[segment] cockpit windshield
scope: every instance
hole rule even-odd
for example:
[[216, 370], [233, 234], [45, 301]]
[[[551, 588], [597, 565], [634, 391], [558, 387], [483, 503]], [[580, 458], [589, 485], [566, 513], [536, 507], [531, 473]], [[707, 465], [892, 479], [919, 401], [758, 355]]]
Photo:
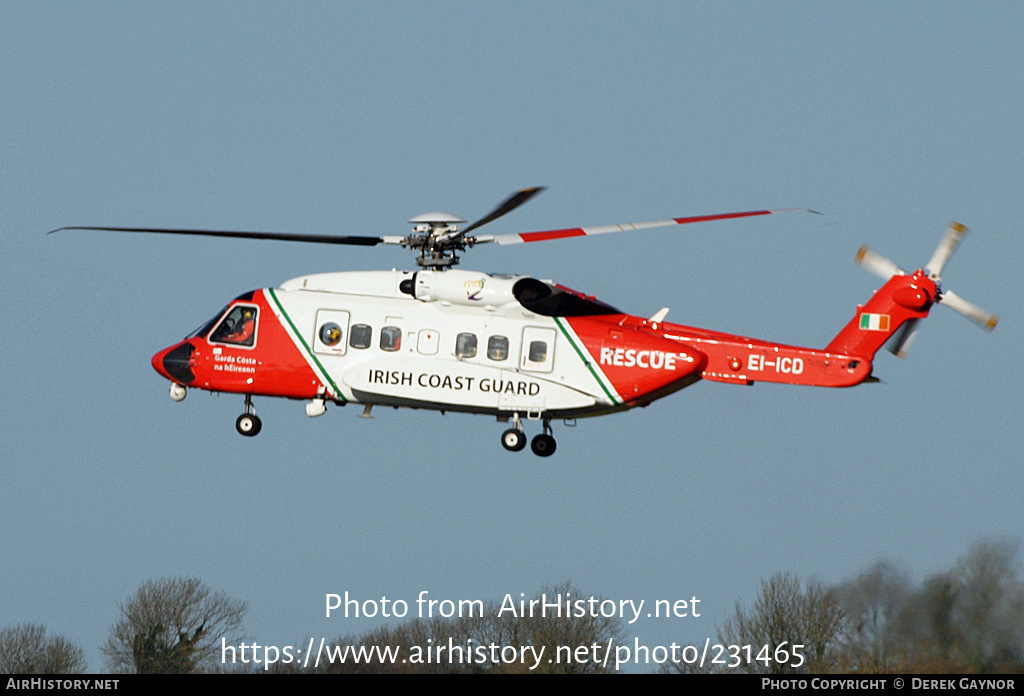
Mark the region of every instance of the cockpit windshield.
[[250, 305], [239, 304], [234, 306], [212, 332], [208, 340], [212, 343], [224, 343], [243, 346], [253, 346], [255, 341], [258, 307]]
[[226, 306], [220, 311], [214, 317], [190, 333], [185, 337], [185, 341], [192, 338], [205, 338], [224, 314], [228, 307]]
[[[185, 337], [185, 340], [192, 338], [205, 338], [217, 323], [224, 315], [230, 304], [224, 307], [211, 319], [207, 322], [203, 324]], [[254, 290], [238, 296], [234, 301], [239, 301], [252, 302], [256, 291]]]

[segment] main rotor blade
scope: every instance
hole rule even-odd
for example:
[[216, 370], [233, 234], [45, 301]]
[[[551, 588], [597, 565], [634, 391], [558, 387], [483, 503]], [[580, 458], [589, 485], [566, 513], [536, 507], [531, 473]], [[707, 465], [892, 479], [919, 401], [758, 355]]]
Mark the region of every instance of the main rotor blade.
[[491, 213], [471, 224], [460, 232], [460, 236], [464, 236], [469, 232], [482, 226], [510, 212], [526, 202], [536, 195], [543, 191], [547, 187], [533, 187], [520, 190], [515, 193], [496, 207]]
[[885, 257], [875, 252], [867, 246], [863, 244], [858, 251], [855, 258], [855, 262], [884, 280], [888, 280], [895, 275], [906, 275], [905, 271], [893, 262]]
[[951, 222], [946, 231], [945, 235], [936, 249], [931, 259], [925, 267], [933, 280], [940, 277], [943, 269], [968, 231], [965, 226], [957, 222]]
[[525, 243], [582, 236], [587, 236], [625, 231], [649, 229], [700, 222], [757, 216], [788, 212], [807, 212], [821, 214], [816, 211], [803, 208], [750, 211], [676, 218], [664, 220], [553, 230], [483, 237], [477, 237], [476, 243], [495, 242], [502, 245]]
[[66, 230], [113, 231], [121, 232], [170, 234], [238, 238], [273, 240], [347, 245], [374, 246], [381, 243], [392, 244], [399, 244], [402, 237], [339, 236], [329, 235], [247, 231], [230, 231], [186, 229], [85, 226], [70, 226], [51, 230], [48, 234]]
[[997, 324], [998, 320], [997, 316], [988, 312], [965, 300], [951, 291], [946, 289], [938, 298], [939, 303], [949, 307], [974, 322], [987, 331], [992, 331]]
[[918, 330], [917, 326], [919, 321], [916, 317], [905, 322], [900, 328], [889, 347], [890, 352], [900, 358], [905, 358], [908, 350], [916, 335]]

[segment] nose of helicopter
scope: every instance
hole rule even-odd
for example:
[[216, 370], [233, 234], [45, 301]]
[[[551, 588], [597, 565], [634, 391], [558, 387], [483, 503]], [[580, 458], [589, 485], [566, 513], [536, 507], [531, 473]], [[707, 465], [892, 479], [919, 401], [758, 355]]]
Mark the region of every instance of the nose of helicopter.
[[152, 357], [151, 363], [156, 371], [165, 378], [181, 384], [188, 384], [194, 380], [195, 376], [191, 368], [191, 360], [194, 349], [193, 345], [186, 341], [161, 350]]

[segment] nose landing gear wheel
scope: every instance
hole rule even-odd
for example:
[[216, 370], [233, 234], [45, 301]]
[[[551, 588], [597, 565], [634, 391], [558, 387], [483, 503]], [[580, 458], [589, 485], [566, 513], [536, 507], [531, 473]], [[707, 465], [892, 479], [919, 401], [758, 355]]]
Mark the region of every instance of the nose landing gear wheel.
[[531, 448], [535, 455], [542, 457], [546, 457], [552, 455], [556, 449], [556, 444], [555, 439], [550, 435], [545, 433], [535, 436], [531, 442]]
[[255, 413], [255, 409], [252, 403], [252, 398], [251, 394], [245, 394], [245, 413], [238, 417], [236, 421], [236, 428], [239, 433], [245, 436], [251, 437], [256, 435], [261, 431], [262, 423], [258, 416]]
[[236, 421], [236, 429], [240, 434], [251, 437], [256, 435], [261, 431], [262, 423], [257, 415], [243, 414]]
[[525, 448], [526, 444], [526, 437], [524, 433], [517, 429], [513, 428], [503, 432], [501, 439], [502, 444], [508, 451], [518, 452]]

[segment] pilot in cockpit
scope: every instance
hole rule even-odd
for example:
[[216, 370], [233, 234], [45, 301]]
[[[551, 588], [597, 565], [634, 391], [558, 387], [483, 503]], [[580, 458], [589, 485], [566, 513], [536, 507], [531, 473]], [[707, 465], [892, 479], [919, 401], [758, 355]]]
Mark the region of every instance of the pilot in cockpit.
[[210, 338], [211, 342], [221, 342], [249, 346], [253, 345], [255, 329], [256, 309], [252, 307], [236, 307], [221, 323]]

